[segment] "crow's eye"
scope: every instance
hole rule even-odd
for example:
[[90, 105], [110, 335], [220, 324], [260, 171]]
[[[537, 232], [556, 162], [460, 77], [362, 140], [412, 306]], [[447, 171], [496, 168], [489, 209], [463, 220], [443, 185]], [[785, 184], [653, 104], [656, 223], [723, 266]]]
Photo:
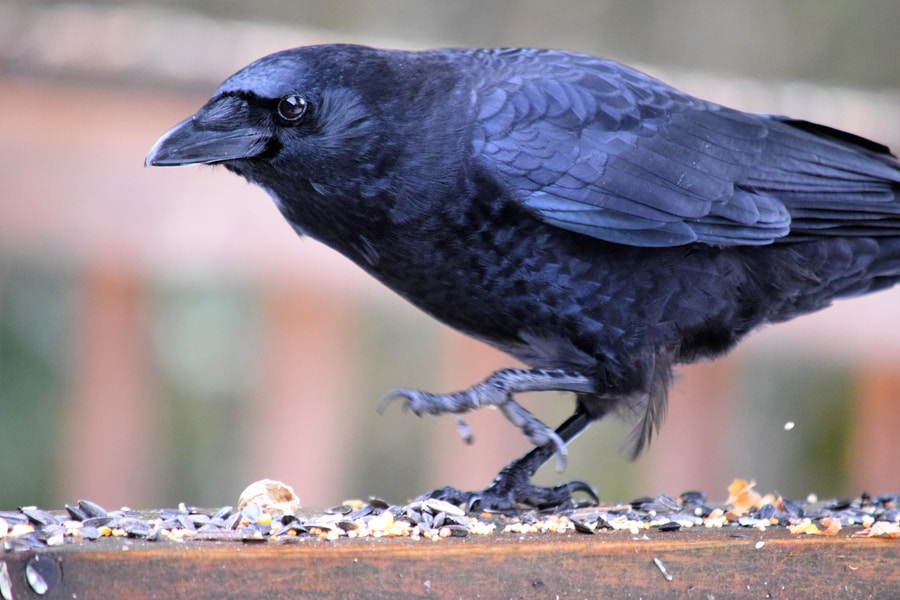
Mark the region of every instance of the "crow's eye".
[[277, 107], [278, 114], [283, 119], [290, 122], [294, 122], [300, 119], [305, 113], [309, 104], [306, 99], [299, 95], [289, 95], [280, 100]]

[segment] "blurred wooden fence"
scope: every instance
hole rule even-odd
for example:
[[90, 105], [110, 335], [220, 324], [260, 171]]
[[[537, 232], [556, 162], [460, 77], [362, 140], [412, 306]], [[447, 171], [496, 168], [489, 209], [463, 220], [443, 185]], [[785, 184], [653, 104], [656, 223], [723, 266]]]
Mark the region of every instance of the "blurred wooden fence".
[[[173, 171], [143, 170], [142, 158], [157, 136], [205, 102], [205, 92], [161, 90], [129, 83], [78, 84], [62, 71], [52, 77], [0, 76], [0, 251], [7, 257], [51, 257], [76, 273], [80, 298], [73, 369], [65, 403], [65, 431], [59, 442], [61, 495], [71, 499], [88, 495], [104, 504], [172, 502], [153, 489], [164, 433], [154, 429], [154, 403], [161, 393], [155, 380], [147, 315], [156, 284], [168, 280], [202, 281], [219, 278], [250, 283], [260, 301], [261, 342], [247, 351], [256, 373], [234, 442], [249, 448], [241, 472], [312, 484], [304, 497], [310, 504], [336, 502], [347, 487], [337, 472], [367, 452], [354, 444], [365, 425], [347, 418], [347, 398], [364, 394], [370, 412], [383, 389], [360, 388], [354, 371], [362, 369], [357, 339], [362, 305], [395, 305], [391, 296], [336, 254], [312, 242], [299, 243], [264, 194], [224, 172], [201, 168]], [[875, 493], [898, 490], [900, 467], [895, 459], [900, 419], [900, 289], [855, 301], [754, 337], [744, 352], [802, 355], [850, 364], [856, 389], [849, 432], [851, 487]], [[744, 354], [715, 366], [702, 365], [685, 371], [673, 390], [669, 418], [648, 458], [635, 468], [651, 493], [683, 486], [720, 490], [735, 475], [728, 462], [709, 459], [740, 437], [741, 423], [736, 419], [733, 376]], [[524, 448], [516, 432], [497, 419], [480, 424], [476, 449], [462, 448], [449, 424], [425, 443], [424, 457], [434, 468], [429, 484], [451, 483], [463, 487], [483, 486], [502, 463]], [[435, 327], [437, 382], [447, 390], [469, 385], [510, 361], [481, 345]], [[900, 147], [900, 133], [890, 140], [879, 134], [887, 105], [879, 94], [869, 106], [863, 93], [820, 92], [832, 111], [853, 99], [852, 123], [841, 122], [842, 110], [830, 122]], [[740, 99], [740, 89], [707, 80], [694, 80], [692, 92], [725, 101]], [[398, 357], [416, 355], [421, 350], [399, 338], [382, 350]], [[389, 308], [404, 319], [423, 320], [402, 308]], [[417, 382], [398, 378], [388, 385], [409, 385]], [[790, 107], [775, 104], [768, 110], [790, 112]], [[806, 106], [805, 117], [814, 118], [815, 106]], [[772, 100], [796, 97], [776, 91]], [[406, 419], [407, 432], [420, 425]], [[753, 102], [762, 105], [755, 85]], [[765, 453], [765, 439], [754, 450]]]

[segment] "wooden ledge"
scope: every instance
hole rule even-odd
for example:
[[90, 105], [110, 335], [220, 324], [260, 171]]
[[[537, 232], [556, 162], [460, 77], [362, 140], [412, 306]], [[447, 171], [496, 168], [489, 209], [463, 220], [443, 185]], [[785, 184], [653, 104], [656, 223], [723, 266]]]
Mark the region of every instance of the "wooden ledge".
[[[635, 536], [625, 531], [603, 531], [596, 534], [500, 534], [436, 540], [389, 538], [342, 539], [332, 542], [306, 537], [289, 541], [252, 543], [186, 541], [182, 543], [113, 538], [30, 551], [0, 553], [0, 578], [6, 577], [12, 599], [43, 598], [191, 599], [304, 598], [675, 598], [885, 598], [900, 591], [900, 544], [897, 540], [851, 537], [854, 529], [845, 529], [836, 537], [796, 536], [779, 527], [764, 531], [732, 527], [720, 529], [692, 528], [674, 532], [648, 531]], [[28, 567], [46, 575], [48, 590], [40, 597], [27, 580]]]

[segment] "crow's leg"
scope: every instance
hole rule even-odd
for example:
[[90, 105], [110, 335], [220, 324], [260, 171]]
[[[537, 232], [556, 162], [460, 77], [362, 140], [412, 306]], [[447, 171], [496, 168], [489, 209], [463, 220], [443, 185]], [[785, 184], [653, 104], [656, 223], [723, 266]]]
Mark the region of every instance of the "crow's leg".
[[[531, 479], [538, 469], [550, 459], [558, 448], [551, 442], [533, 449], [501, 470], [492, 483], [482, 492], [463, 492], [451, 487], [442, 488], [428, 493], [423, 497], [438, 498], [456, 504], [464, 504], [467, 511], [484, 511], [506, 513], [513, 513], [519, 504], [541, 509], [550, 508], [564, 509], [576, 506], [572, 495], [579, 491], [587, 494], [595, 504], [599, 498], [591, 486], [581, 481], [575, 481], [552, 487], [533, 486]], [[556, 437], [566, 444], [572, 440], [601, 415], [587, 413], [580, 402], [574, 414], [555, 430]]]
[[[541, 461], [541, 465], [555, 452], [558, 457], [558, 469], [562, 469], [565, 464], [567, 441], [511, 398], [517, 393], [540, 391], [566, 391], [580, 393], [590, 393], [594, 391], [593, 382], [586, 376], [561, 370], [549, 370], [505, 369], [496, 372], [482, 382], [466, 390], [450, 394], [435, 394], [409, 389], [398, 389], [387, 394], [378, 405], [381, 413], [394, 400], [403, 399], [404, 407], [418, 416], [425, 414], [437, 415], [451, 413], [464, 413], [483, 406], [497, 406], [508, 420], [521, 430], [538, 449], [547, 447], [550, 454]], [[464, 422], [460, 428], [464, 430]]]

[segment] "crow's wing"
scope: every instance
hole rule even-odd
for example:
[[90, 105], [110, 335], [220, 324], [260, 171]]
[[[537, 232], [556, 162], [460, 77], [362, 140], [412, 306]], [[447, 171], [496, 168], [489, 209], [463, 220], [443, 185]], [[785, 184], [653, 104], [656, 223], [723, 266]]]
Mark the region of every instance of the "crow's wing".
[[789, 236], [817, 235], [856, 220], [859, 232], [877, 231], [886, 214], [896, 235], [900, 206], [896, 197], [900, 171], [885, 147], [834, 130], [798, 121], [739, 112], [693, 98], [649, 77], [614, 62], [561, 52], [520, 50], [491, 53], [483, 66], [484, 79], [477, 83], [477, 121], [473, 141], [475, 154], [511, 195], [549, 224], [611, 242], [640, 246], [673, 246], [695, 242], [722, 245], [766, 244]]

